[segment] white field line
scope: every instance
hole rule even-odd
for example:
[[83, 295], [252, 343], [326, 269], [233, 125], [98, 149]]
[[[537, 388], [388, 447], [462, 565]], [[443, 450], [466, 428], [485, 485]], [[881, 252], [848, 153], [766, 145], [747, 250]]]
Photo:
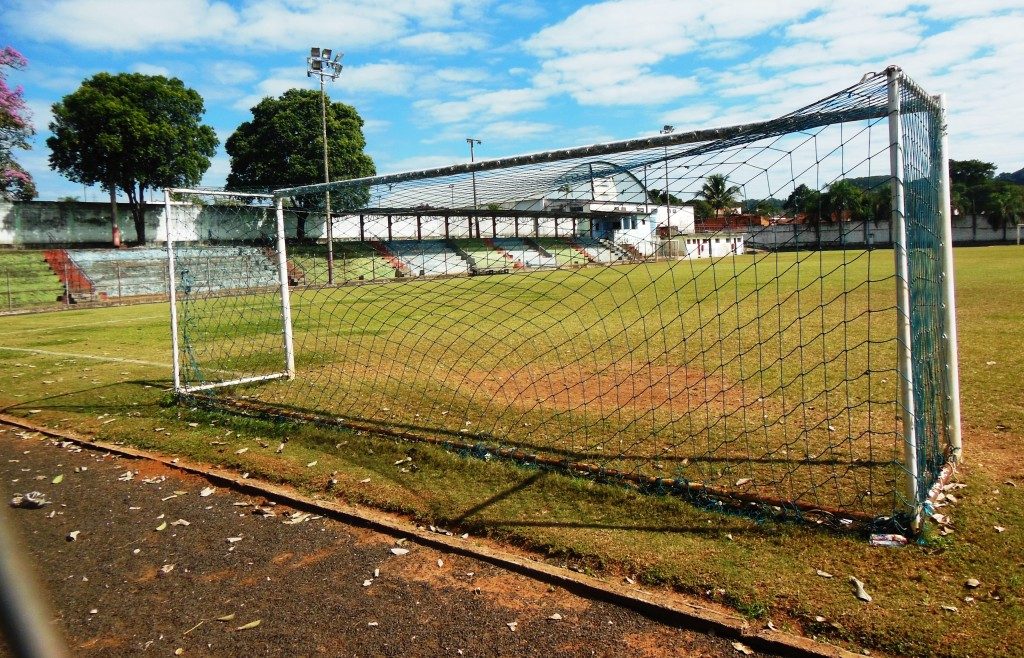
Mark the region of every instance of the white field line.
[[[131, 322], [154, 319], [165, 318], [164, 314], [155, 316], [146, 316], [89, 322], [61, 325], [58, 329], [62, 330], [69, 328], [126, 322]], [[54, 327], [39, 327], [35, 328], [22, 329], [14, 332], [8, 332], [0, 333], [0, 337], [18, 335], [33, 332], [55, 331]]]
[[[10, 347], [0, 345], [0, 350], [49, 356], [86, 359], [91, 360], [140, 365], [170, 369], [170, 359], [166, 362], [156, 362], [137, 359], [76, 353], [63, 352], [30, 348]], [[245, 374], [237, 371], [218, 369], [211, 369], [206, 372], [240, 377]], [[265, 376], [267, 378], [277, 378], [282, 375], [276, 374]], [[215, 382], [214, 385], [224, 385]]]
[[52, 356], [87, 359], [101, 361], [142, 365], [169, 368], [170, 362], [157, 362], [128, 358], [85, 354], [54, 351], [29, 348], [10, 347], [0, 345], [0, 350], [12, 351], [16, 352]]

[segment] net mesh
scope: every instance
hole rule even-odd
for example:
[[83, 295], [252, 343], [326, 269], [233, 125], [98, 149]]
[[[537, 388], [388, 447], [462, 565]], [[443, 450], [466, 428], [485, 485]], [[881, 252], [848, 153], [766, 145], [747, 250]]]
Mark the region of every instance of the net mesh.
[[[904, 436], [899, 420], [894, 259], [889, 221], [892, 208], [886, 77], [870, 74], [860, 83], [775, 121], [331, 184], [331, 245], [326, 242], [325, 186], [280, 191], [295, 359], [294, 378], [283, 377], [281, 288], [239, 278], [279, 259], [269, 199], [190, 206], [184, 198], [175, 214], [183, 386], [253, 377], [278, 377], [256, 385], [232, 385], [201, 391], [210, 401], [454, 446], [470, 454], [497, 456], [684, 491], [746, 508], [847, 521], [903, 523], [916, 502], [905, 499]], [[922, 479], [934, 478], [945, 460], [941, 387], [941, 343], [934, 332], [938, 314], [936, 146], [940, 129], [930, 99], [906, 87], [903, 122], [916, 367], [930, 371], [914, 388], [920, 407]], [[219, 260], [228, 247], [239, 252], [202, 283], [202, 260]]]

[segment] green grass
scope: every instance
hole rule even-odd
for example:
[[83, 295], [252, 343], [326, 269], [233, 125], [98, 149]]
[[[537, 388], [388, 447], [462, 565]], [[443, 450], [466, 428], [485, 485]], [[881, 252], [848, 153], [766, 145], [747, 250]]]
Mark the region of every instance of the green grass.
[[43, 259], [43, 251], [0, 251], [0, 311], [21, 309], [55, 304], [63, 291], [63, 287], [59, 279]]
[[[338, 470], [339, 486], [331, 495], [531, 548], [557, 564], [571, 564], [615, 579], [626, 574], [650, 586], [663, 586], [733, 607], [749, 617], [859, 648], [917, 655], [961, 656], [1018, 655], [1024, 645], [1024, 585], [1020, 566], [1024, 548], [1024, 489], [1024, 473], [1019, 464], [1024, 415], [1019, 379], [1024, 368], [1023, 248], [994, 247], [957, 250], [965, 457], [959, 503], [943, 510], [954, 518], [956, 533], [902, 549], [871, 548], [862, 537], [798, 525], [719, 514], [668, 496], [643, 495], [623, 487], [470, 458], [421, 444], [409, 444], [364, 434], [275, 423], [167, 404], [168, 367], [0, 349], [0, 401], [10, 412], [96, 436], [226, 465], [321, 495], [330, 472]], [[758, 290], [757, 277], [725, 262], [714, 268], [652, 273], [627, 267], [583, 269], [572, 279], [558, 278], [571, 272], [407, 282], [296, 296], [300, 371], [347, 359], [362, 366], [339, 378], [326, 372], [302, 389], [313, 398], [289, 398], [289, 390], [262, 385], [241, 391], [309, 405], [333, 402], [325, 391], [341, 383], [381, 384], [364, 407], [403, 420], [416, 419], [408, 405], [425, 403], [421, 394], [401, 396], [398, 381], [419, 382], [421, 392], [466, 390], [435, 374], [466, 366], [493, 368], [501, 359], [468, 351], [515, 315], [526, 313], [539, 332], [518, 339], [516, 330], [492, 337], [493, 342], [519, 340], [504, 355], [521, 354], [522, 362], [541, 363], [627, 344], [663, 358], [694, 356], [699, 342], [731, 336], [737, 348], [747, 346], [745, 306], [707, 299], [724, 317], [688, 311], [681, 289], [695, 299], [710, 286], [737, 278], [736, 291]], [[169, 359], [165, 305], [144, 305], [5, 318], [0, 326], [0, 346], [60, 353], [129, 358], [161, 364]], [[849, 290], [846, 300], [866, 305], [869, 294], [848, 284], [870, 270], [851, 252], [837, 271], [837, 255], [814, 256], [800, 273], [785, 271], [780, 288], [799, 288], [818, 267], [829, 273], [824, 290]], [[661, 343], [630, 342], [628, 327], [650, 313], [650, 299], [674, 300], [654, 310], [676, 321]], [[792, 309], [824, 327], [856, 317], [837, 305], [820, 306], [821, 289], [805, 287]], [[381, 366], [398, 356], [420, 353], [425, 345], [445, 346], [440, 359], [415, 361], [404, 381], [385, 376]], [[271, 322], [234, 343], [238, 364], [280, 339]], [[745, 365], [707, 353], [704, 358], [712, 371], [745, 382]], [[559, 355], [540, 343], [538, 335], [584, 336], [579, 346]], [[891, 333], [891, 313], [882, 313], [875, 324], [846, 325], [851, 344], [864, 332]], [[615, 324], [587, 334], [583, 330], [614, 301], [623, 309]], [[866, 605], [853, 598], [845, 579], [852, 574], [865, 582], [875, 601]], [[241, 305], [212, 307], [223, 312], [272, 316], [273, 303], [262, 309]], [[493, 314], [492, 324], [465, 338], [452, 335]], [[482, 302], [459, 313], [447, 305], [453, 297]], [[891, 253], [876, 251], [878, 274], [891, 270]], [[337, 334], [319, 336], [313, 327], [329, 316]], [[408, 454], [418, 468], [404, 473], [393, 463]], [[967, 592], [962, 583], [972, 576], [983, 581], [980, 589]], [[636, 284], [653, 278], [667, 287], [649, 290]], [[277, 440], [289, 439], [284, 454], [274, 455]], [[815, 568], [836, 574], [832, 580], [815, 576]], [[603, 425], [594, 422], [586, 431], [597, 437]], [[455, 315], [437, 322], [438, 308]], [[816, 352], [830, 355], [827, 340]], [[269, 341], [247, 352], [252, 341]], [[222, 312], [224, 326], [236, 321]]]

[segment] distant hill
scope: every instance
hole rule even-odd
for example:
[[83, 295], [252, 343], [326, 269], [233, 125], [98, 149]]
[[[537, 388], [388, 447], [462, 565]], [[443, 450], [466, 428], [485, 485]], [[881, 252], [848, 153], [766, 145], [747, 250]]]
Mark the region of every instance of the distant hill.
[[1024, 168], [1012, 173], [1002, 173], [996, 176], [997, 180], [1001, 180], [1023, 185], [1024, 185]]

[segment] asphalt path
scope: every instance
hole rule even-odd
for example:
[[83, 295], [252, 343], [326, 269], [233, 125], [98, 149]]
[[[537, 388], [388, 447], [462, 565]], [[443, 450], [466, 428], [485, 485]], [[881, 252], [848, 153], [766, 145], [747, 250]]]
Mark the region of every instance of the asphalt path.
[[42, 492], [51, 503], [39, 509], [7, 508], [7, 517], [21, 542], [23, 559], [34, 567], [42, 597], [50, 603], [54, 630], [62, 635], [72, 655], [363, 656], [743, 656], [730, 639], [661, 624], [634, 611], [591, 599], [469, 557], [452, 554], [234, 491], [152, 461], [106, 454], [9, 426], [0, 426], [0, 475], [6, 502], [16, 493]]

